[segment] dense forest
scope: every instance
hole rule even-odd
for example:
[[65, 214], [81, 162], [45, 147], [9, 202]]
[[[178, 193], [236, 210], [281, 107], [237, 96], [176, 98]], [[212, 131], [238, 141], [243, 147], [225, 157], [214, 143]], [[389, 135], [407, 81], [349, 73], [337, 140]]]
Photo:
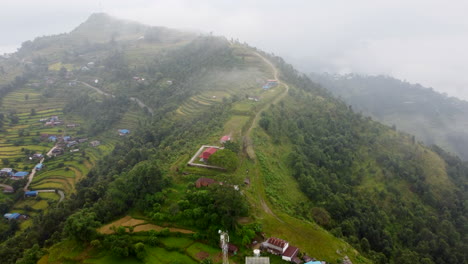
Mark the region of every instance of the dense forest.
[[468, 102], [436, 92], [430, 88], [426, 88], [418, 84], [412, 84], [393, 78], [385, 76], [362, 76], [353, 74], [345, 75], [311, 74], [310, 77], [328, 89], [335, 95], [341, 97], [357, 111], [373, 117], [379, 121], [390, 126], [394, 126], [398, 129], [415, 135], [417, 139], [429, 145], [436, 144], [454, 154], [459, 156], [464, 160], [468, 160], [468, 137], [465, 132], [468, 127]]
[[[466, 263], [467, 259], [466, 221], [468, 214], [466, 205], [468, 182], [468, 164], [436, 147], [434, 151], [441, 155], [446, 163], [449, 181], [453, 184], [450, 190], [434, 184], [427, 174], [427, 150], [422, 148], [411, 136], [398, 133], [363, 116], [355, 113], [343, 103], [330, 97], [314, 83], [292, 71], [284, 71], [288, 80], [303, 89], [291, 90], [289, 100], [264, 113], [258, 124], [280, 145], [283, 140], [294, 144], [293, 152], [289, 156], [289, 165], [302, 190], [310, 199], [312, 204], [311, 212], [307, 215], [339, 237], [343, 237], [377, 263]], [[384, 181], [386, 185], [380, 185], [377, 181]]]

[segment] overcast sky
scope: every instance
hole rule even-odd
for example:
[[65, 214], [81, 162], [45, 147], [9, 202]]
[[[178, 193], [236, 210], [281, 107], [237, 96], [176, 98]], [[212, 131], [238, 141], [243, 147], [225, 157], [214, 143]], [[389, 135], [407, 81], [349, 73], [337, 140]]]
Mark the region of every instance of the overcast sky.
[[81, 23], [93, 12], [105, 12], [111, 15], [152, 25], [199, 30], [229, 37], [237, 38], [261, 49], [281, 56], [304, 72], [308, 71], [338, 73], [386, 74], [415, 83], [468, 100], [468, 14], [468, 1], [396, 0], [389, 1], [385, 0], [285, 0], [281, 1], [269, 0], [245, 1], [237, 0], [171, 0], [161, 1], [139, 0], [81, 0], [77, 1], [53, 0], [1, 0], [0, 19], [0, 54], [14, 51], [24, 41], [39, 36], [68, 32]]

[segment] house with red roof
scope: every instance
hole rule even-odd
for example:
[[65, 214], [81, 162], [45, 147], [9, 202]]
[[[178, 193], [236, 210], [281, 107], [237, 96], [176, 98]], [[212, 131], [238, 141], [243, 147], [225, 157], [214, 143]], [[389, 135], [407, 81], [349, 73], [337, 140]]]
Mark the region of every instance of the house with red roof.
[[211, 155], [215, 153], [218, 149], [216, 148], [210, 147], [208, 148], [204, 151], [202, 153], [199, 157], [204, 161], [207, 161]]
[[270, 237], [267, 241], [262, 244], [263, 247], [274, 252], [274, 253], [283, 254], [289, 246], [289, 242], [286, 241], [278, 238], [272, 237]]
[[220, 143], [223, 144], [226, 142], [231, 140], [231, 137], [226, 135], [224, 136], [220, 139]]
[[198, 179], [197, 180], [195, 183], [196, 188], [206, 187], [212, 184], [216, 183], [216, 181], [212, 179], [203, 177], [202, 177]]
[[288, 246], [287, 248], [282, 255], [282, 258], [283, 260], [291, 262], [295, 257], [296, 259], [297, 254], [299, 253], [299, 249], [296, 247], [292, 246]]

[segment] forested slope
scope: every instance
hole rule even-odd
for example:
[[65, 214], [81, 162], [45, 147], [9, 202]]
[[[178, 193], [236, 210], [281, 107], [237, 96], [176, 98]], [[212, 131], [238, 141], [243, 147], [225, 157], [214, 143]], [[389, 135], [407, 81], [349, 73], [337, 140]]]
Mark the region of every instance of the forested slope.
[[466, 263], [467, 233], [466, 225], [467, 209], [468, 165], [437, 147], [433, 150], [416, 142], [412, 136], [395, 131], [355, 112], [349, 107], [329, 95], [321, 88], [279, 61], [283, 67], [284, 78], [300, 89], [292, 89], [283, 104], [273, 107], [263, 115], [260, 124], [276, 144], [293, 144], [293, 149], [287, 161], [302, 190], [310, 199], [313, 209], [311, 216], [334, 234], [347, 240], [378, 263]]
[[415, 135], [417, 139], [428, 145], [435, 144], [465, 160], [468, 160], [468, 136], [466, 132], [468, 127], [468, 102], [444, 95], [418, 84], [412, 84], [389, 77], [383, 76], [366, 76], [352, 75], [338, 76], [322, 74], [312, 74], [311, 78], [320, 83], [323, 87], [353, 106], [355, 110], [372, 117], [381, 122], [390, 126], [395, 126], [399, 130]]

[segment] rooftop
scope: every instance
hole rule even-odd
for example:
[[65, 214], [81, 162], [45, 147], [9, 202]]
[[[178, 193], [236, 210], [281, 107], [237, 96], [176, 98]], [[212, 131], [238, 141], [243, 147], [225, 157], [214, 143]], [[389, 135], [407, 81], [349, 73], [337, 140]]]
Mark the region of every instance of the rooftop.
[[284, 240], [278, 238], [272, 237], [271, 237], [267, 240], [267, 244], [268, 243], [281, 248], [284, 248], [285, 246], [288, 242]]
[[288, 247], [283, 254], [283, 256], [292, 258], [296, 256], [299, 251], [300, 250], [296, 247], [292, 246], [288, 246]]
[[269, 257], [246, 257], [245, 259], [245, 263], [248, 264], [270, 264], [270, 261]]
[[21, 171], [17, 172], [12, 176], [17, 177], [24, 177], [28, 175], [29, 173], [24, 171]]

